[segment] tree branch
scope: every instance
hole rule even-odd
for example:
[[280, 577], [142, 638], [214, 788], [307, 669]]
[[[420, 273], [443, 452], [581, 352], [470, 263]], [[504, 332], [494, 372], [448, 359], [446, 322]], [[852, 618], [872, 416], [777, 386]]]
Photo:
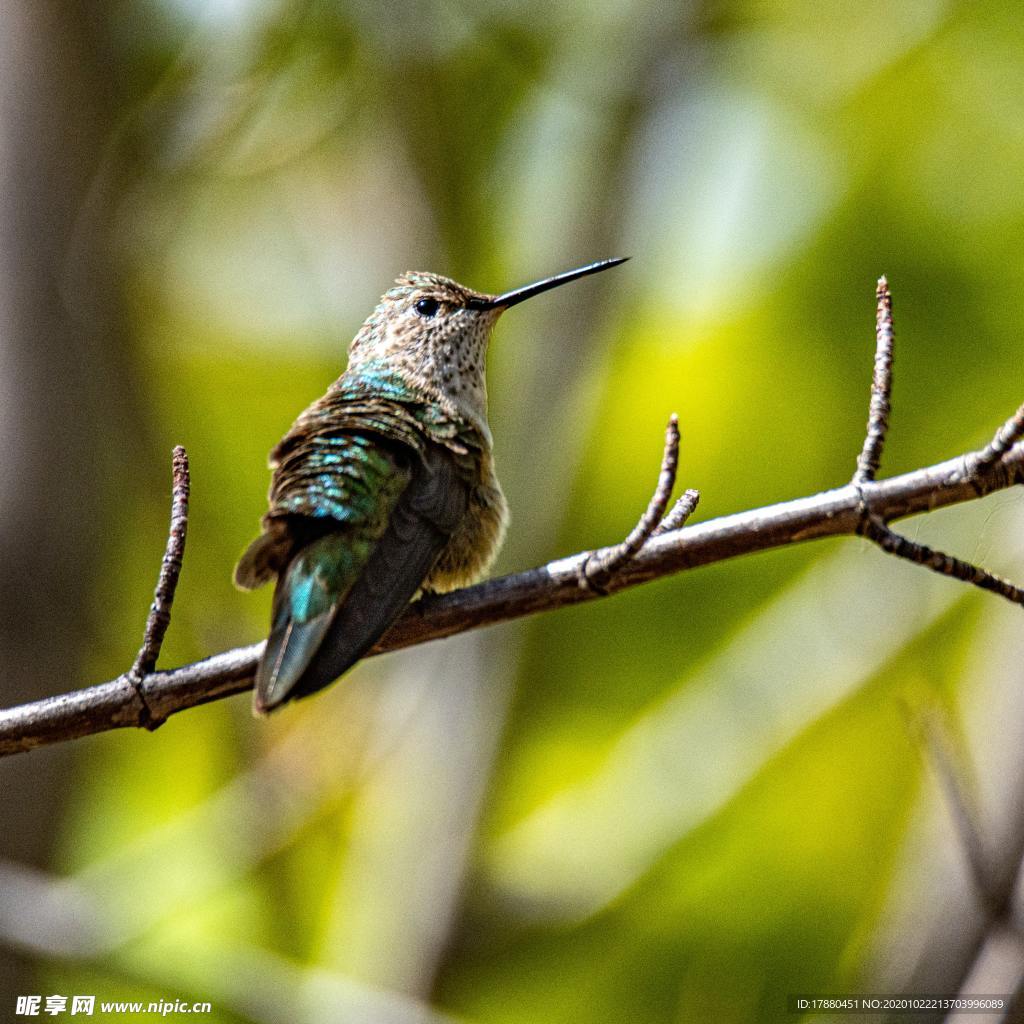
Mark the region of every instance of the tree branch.
[[[670, 421], [658, 488], [638, 526], [622, 544], [557, 560], [547, 565], [413, 603], [370, 652], [374, 655], [537, 613], [593, 600], [682, 571], [752, 553], [826, 537], [865, 535], [889, 552], [972, 582], [1017, 601], [1019, 590], [979, 568], [926, 549], [892, 532], [887, 525], [893, 520], [975, 499], [1024, 481], [1024, 407], [1004, 425], [985, 449], [882, 481], [875, 480], [888, 420], [892, 346], [891, 306], [884, 280], [879, 283], [878, 348], [868, 433], [854, 479], [845, 486], [811, 496], [726, 516], [682, 529], [678, 528], [696, 505], [697, 492], [688, 490], [659, 525], [674, 482], [678, 440], [674, 418]], [[142, 672], [135, 669], [109, 682], [0, 711], [0, 756], [116, 728], [154, 726], [179, 711], [250, 689], [262, 644], [253, 644], [171, 670]], [[592, 577], [587, 565], [602, 567], [600, 587], [582, 587], [579, 582]], [[172, 587], [163, 608], [168, 614]]]
[[[862, 523], [862, 501], [882, 522], [963, 502], [1024, 482], [1024, 447], [1018, 445], [1001, 461], [978, 475], [970, 473], [971, 454], [858, 488], [852, 484], [816, 495], [723, 517], [654, 537], [608, 583], [609, 595], [672, 574], [735, 557], [820, 538], [858, 534]], [[590, 552], [568, 557], [528, 571], [498, 578], [442, 596], [427, 596], [411, 606], [370, 652], [375, 655], [540, 612], [599, 599], [605, 595], [578, 587], [578, 574]], [[0, 756], [115, 728], [144, 725], [135, 691], [126, 675], [85, 689], [0, 711]], [[141, 685], [154, 718], [163, 719], [179, 711], [250, 689], [262, 643], [237, 648], [182, 667], [151, 673]], [[615, 547], [596, 552], [600, 557]]]

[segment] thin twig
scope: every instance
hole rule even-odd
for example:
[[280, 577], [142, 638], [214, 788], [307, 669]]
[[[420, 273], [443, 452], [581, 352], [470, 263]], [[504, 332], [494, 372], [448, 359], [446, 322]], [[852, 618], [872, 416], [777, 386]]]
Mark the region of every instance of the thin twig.
[[682, 496], [678, 499], [669, 512], [653, 531], [651, 536], [656, 537], [666, 533], [681, 529], [696, 509], [700, 498], [700, 492], [695, 489], [687, 489]]
[[878, 281], [876, 293], [876, 347], [867, 432], [853, 478], [854, 484], [862, 484], [874, 481], [880, 466], [882, 453], [888, 431], [891, 406], [892, 372], [894, 349], [894, 334], [891, 296], [886, 277], [882, 276]]
[[635, 556], [655, 533], [663, 520], [675, 484], [678, 462], [680, 436], [677, 415], [673, 412], [668, 421], [658, 483], [647, 507], [637, 524], [623, 542], [616, 546], [591, 555], [581, 565], [578, 579], [581, 589], [604, 591], [612, 577]]
[[978, 471], [984, 471], [996, 462], [1003, 458], [1017, 442], [1024, 438], [1024, 405], [1021, 406], [1015, 414], [999, 429], [991, 442], [978, 454], [975, 465]]
[[927, 568], [937, 573], [951, 577], [997, 594], [1018, 605], [1024, 605], [1024, 591], [1009, 581], [979, 566], [914, 541], [894, 531], [877, 517], [869, 515], [865, 519], [859, 532], [886, 552]]
[[155, 669], [170, 620], [172, 607], [182, 566], [187, 534], [190, 488], [189, 460], [185, 448], [179, 445], [174, 448], [172, 455], [172, 498], [169, 532], [152, 603], [148, 615], [141, 647], [127, 678], [136, 690], [142, 704], [147, 726], [154, 729], [163, 719], [154, 715], [147, 701], [142, 683]]

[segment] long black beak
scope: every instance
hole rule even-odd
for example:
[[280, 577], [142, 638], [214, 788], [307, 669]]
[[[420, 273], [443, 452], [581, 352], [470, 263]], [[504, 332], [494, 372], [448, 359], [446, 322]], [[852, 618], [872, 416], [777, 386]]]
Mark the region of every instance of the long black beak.
[[580, 268], [569, 271], [550, 277], [490, 299], [471, 299], [467, 304], [467, 308], [477, 310], [506, 309], [534, 296], [582, 277], [602, 271], [625, 262], [629, 257], [601, 260]]

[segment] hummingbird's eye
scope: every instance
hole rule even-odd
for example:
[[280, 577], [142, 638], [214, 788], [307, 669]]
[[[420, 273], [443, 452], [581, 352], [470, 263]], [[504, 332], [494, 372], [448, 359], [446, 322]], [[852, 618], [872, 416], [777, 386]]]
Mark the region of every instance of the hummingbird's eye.
[[425, 318], [431, 318], [435, 316], [439, 309], [439, 303], [436, 299], [430, 298], [422, 298], [415, 303], [415, 310], [418, 315]]

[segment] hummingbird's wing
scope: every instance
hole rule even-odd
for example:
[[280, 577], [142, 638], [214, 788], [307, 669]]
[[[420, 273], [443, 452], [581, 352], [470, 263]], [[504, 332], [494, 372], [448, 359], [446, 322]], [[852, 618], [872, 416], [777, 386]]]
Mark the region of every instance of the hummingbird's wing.
[[278, 506], [295, 515], [314, 489], [339, 476], [347, 490], [341, 500], [313, 503], [330, 512], [317, 523], [334, 527], [299, 548], [280, 577], [275, 595], [272, 630], [256, 676], [255, 707], [266, 712], [287, 701], [314, 692], [334, 681], [369, 649], [412, 599], [468, 507], [469, 489], [450, 451], [428, 443], [419, 454], [363, 435], [358, 460], [344, 457], [331, 464], [332, 473], [314, 472], [304, 465], [303, 486], [280, 487]]
[[413, 598], [469, 507], [469, 489], [449, 451], [430, 445], [390, 515], [387, 527], [347, 594], [339, 603], [315, 653], [284, 699], [308, 695], [330, 684], [364, 656]]

